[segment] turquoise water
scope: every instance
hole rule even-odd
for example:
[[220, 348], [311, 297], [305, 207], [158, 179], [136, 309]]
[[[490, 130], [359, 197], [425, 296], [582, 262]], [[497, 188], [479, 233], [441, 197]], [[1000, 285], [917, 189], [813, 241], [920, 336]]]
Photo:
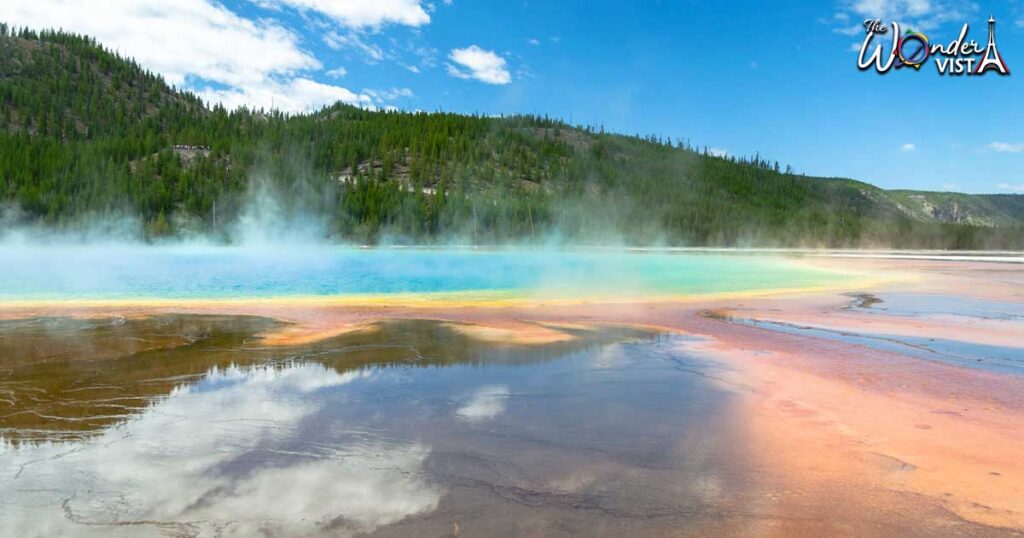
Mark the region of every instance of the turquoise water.
[[671, 252], [432, 249], [363, 249], [331, 246], [243, 248], [237, 247], [163, 247], [114, 245], [97, 246], [0, 247], [0, 301], [94, 299], [166, 299], [304, 297], [470, 292], [505, 297], [574, 297], [581, 296], [622, 297], [665, 295], [684, 295], [829, 285], [851, 277], [839, 273], [808, 267], [782, 257], [684, 253]]

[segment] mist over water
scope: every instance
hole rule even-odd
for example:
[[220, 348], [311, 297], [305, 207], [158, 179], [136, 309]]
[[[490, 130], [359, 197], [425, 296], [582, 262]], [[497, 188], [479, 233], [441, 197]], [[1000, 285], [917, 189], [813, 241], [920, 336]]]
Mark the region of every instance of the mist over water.
[[145, 242], [139, 220], [129, 217], [88, 219], [79, 225], [58, 230], [18, 224], [17, 214], [9, 209], [0, 223], [0, 301], [262, 298], [402, 294], [477, 294], [471, 298], [548, 297], [614, 297], [679, 295], [822, 285], [835, 281], [840, 276], [778, 259], [651, 252], [639, 253], [617, 249], [564, 249], [553, 235], [548, 247], [502, 247], [366, 248], [332, 238], [327, 213], [318, 204], [315, 190], [299, 186], [286, 192], [271, 180], [253, 180], [238, 217], [226, 225], [224, 238], [196, 234]]

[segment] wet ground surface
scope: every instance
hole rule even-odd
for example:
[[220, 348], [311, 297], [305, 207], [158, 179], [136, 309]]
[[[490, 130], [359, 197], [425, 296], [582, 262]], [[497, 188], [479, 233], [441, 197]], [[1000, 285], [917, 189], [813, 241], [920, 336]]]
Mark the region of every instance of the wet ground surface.
[[[853, 479], [819, 490], [780, 474], [751, 431], [743, 401], [755, 388], [728, 365], [702, 354], [706, 341], [697, 337], [612, 326], [547, 325], [573, 338], [541, 345], [480, 342], [447, 322], [415, 320], [389, 321], [311, 344], [267, 347], [259, 335], [282, 329], [282, 323], [261, 317], [216, 315], [156, 315], [142, 318], [38, 318], [0, 322], [0, 536], [751, 536], [1015, 536], [1014, 531], [969, 522], [948, 511], [939, 500]], [[868, 464], [894, 476], [916, 472], [914, 466], [882, 454]]]
[[956, 366], [981, 369], [993, 372], [1011, 374], [1024, 376], [1024, 348], [987, 345], [950, 339], [906, 336], [880, 333], [843, 331], [775, 321], [749, 320], [732, 319], [731, 321], [757, 327], [793, 334], [829, 339], [926, 360], [933, 360]]
[[5, 442], [0, 450], [0, 536], [99, 535], [344, 535], [372, 532], [401, 535], [632, 534], [744, 526], [755, 491], [728, 413], [731, 393], [709, 381], [719, 368], [685, 352], [686, 338], [611, 327], [595, 330], [570, 329], [577, 339], [543, 346], [483, 345], [437, 322], [389, 322], [313, 345], [284, 349], [262, 347], [254, 335], [276, 324], [265, 319], [206, 316], [163, 316], [140, 320], [43, 319], [4, 323], [0, 329], [4, 362], [2, 424]]
[[894, 293], [860, 293], [850, 294], [854, 299], [849, 308], [855, 310], [901, 316], [919, 317], [941, 315], [983, 319], [1024, 321], [1024, 303], [1008, 301], [1007, 302], [975, 297], [934, 294], [892, 292]]
[[926, 360], [931, 360], [962, 367], [975, 368], [997, 373], [1024, 376], [1024, 303], [1004, 302], [977, 298], [946, 295], [899, 293], [875, 294], [855, 293], [850, 295], [853, 300], [843, 310], [879, 317], [882, 322], [885, 316], [916, 318], [925, 324], [932, 319], [995, 320], [1021, 324], [1021, 345], [1016, 347], [984, 344], [958, 339], [956, 332], [944, 333], [933, 336], [914, 336], [884, 333], [884, 323], [875, 323], [879, 330], [848, 330], [775, 320], [766, 320], [727, 314], [723, 317], [732, 322], [792, 334], [828, 339]]

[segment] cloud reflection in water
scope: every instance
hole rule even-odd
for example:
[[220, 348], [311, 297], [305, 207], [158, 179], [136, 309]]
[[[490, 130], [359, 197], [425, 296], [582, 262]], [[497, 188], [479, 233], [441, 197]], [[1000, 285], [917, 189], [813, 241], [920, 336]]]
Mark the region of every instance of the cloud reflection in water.
[[495, 418], [505, 411], [507, 400], [511, 394], [508, 385], [487, 385], [477, 389], [465, 403], [455, 411], [457, 417], [468, 422], [475, 423], [481, 422]]
[[198, 535], [250, 535], [262, 532], [304, 534], [330, 527], [333, 535], [365, 531], [435, 509], [442, 493], [423, 479], [422, 466], [431, 449], [419, 443], [397, 444], [361, 434], [356, 442], [302, 443], [302, 427], [326, 404], [315, 393], [340, 387], [373, 375], [369, 370], [341, 373], [316, 363], [212, 370], [195, 384], [181, 386], [137, 416], [84, 442], [0, 445], [0, 491], [14, 492], [18, 502], [0, 500], [0, 536], [96, 535], [100, 536], [139, 535], [142, 525]]

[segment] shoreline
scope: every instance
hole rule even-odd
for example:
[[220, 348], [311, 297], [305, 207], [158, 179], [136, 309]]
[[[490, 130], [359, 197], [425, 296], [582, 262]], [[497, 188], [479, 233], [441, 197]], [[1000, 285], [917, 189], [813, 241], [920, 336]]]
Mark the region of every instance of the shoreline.
[[732, 291], [649, 295], [638, 298], [633, 295], [546, 295], [518, 290], [499, 290], [376, 294], [314, 295], [232, 297], [212, 298], [32, 299], [0, 300], [0, 319], [16, 316], [28, 311], [37, 311], [43, 313], [82, 310], [106, 311], [148, 309], [159, 311], [187, 312], [191, 309], [234, 309], [242, 307], [312, 307], [331, 308], [344, 307], [361, 308], [396, 307], [430, 309], [490, 308], [494, 309], [527, 308], [546, 306], [595, 306], [666, 304], [688, 304], [700, 302], [747, 299], [751, 298], [840, 293], [910, 281], [913, 277], [901, 275], [884, 278], [862, 278], [829, 285], [772, 288]]

